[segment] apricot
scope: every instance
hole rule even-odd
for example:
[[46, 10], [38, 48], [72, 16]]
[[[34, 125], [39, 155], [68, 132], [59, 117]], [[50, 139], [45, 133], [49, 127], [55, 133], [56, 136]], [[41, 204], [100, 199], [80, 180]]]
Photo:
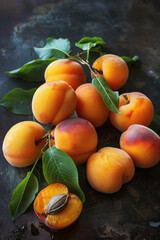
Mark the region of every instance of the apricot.
[[133, 92], [129, 93], [125, 93], [119, 96], [119, 105], [118, 109], [120, 113], [120, 114], [112, 112], [110, 114], [110, 120], [113, 126], [119, 130], [123, 132], [123, 131], [127, 130], [128, 127], [133, 124], [141, 124], [147, 126], [151, 123], [154, 113], [154, 109], [153, 105], [151, 101], [148, 97], [143, 94], [139, 92]]
[[[56, 229], [61, 229], [66, 227], [70, 225], [80, 216], [82, 209], [82, 203], [80, 199], [74, 194], [68, 192], [68, 188], [64, 185], [60, 183], [53, 183], [40, 191], [35, 200], [33, 206], [36, 214], [48, 227]], [[57, 195], [58, 194], [68, 194], [68, 202], [64, 209], [56, 213], [49, 213], [44, 216], [44, 212], [46, 211], [48, 203], [49, 203], [50, 199]]]
[[[116, 55], [110, 54], [106, 54], [96, 59], [92, 66], [95, 70], [98, 70], [97, 76], [99, 77], [103, 77], [106, 81], [108, 85], [112, 90], [116, 90], [122, 87], [126, 82], [128, 78], [129, 72], [128, 66], [127, 65], [125, 61], [120, 57]], [[92, 75], [93, 79], [95, 77], [93, 73]]]
[[76, 164], [81, 164], [85, 162], [91, 154], [95, 152], [96, 150], [98, 139], [96, 131], [92, 124], [88, 121], [84, 119], [80, 118], [72, 118], [63, 121], [58, 124], [54, 130], [55, 146], [60, 149], [67, 153], [73, 160]]
[[87, 163], [86, 170], [87, 178], [89, 183], [92, 187], [94, 189], [97, 191], [104, 193], [113, 193], [118, 191], [124, 183], [128, 182], [133, 178], [135, 171], [134, 165], [132, 160], [130, 156], [124, 151], [120, 149], [111, 147], [104, 147], [97, 152], [91, 155], [88, 160]]
[[45, 74], [45, 78], [46, 82], [50, 82], [62, 80], [66, 82], [75, 90], [77, 87], [86, 82], [86, 76], [81, 65], [77, 62], [72, 60], [66, 59], [62, 59], [52, 62], [46, 69]]
[[89, 84], [84, 84], [78, 87], [75, 92], [76, 92], [77, 100], [76, 112], [78, 116], [85, 119], [89, 121], [93, 124], [94, 127], [98, 127], [102, 125], [107, 119], [109, 115], [109, 110], [104, 103], [102, 98], [98, 91], [97, 90], [92, 84], [88, 83]]
[[149, 168], [155, 165], [159, 162], [160, 158], [160, 137], [154, 131], [147, 127], [142, 125], [136, 124], [130, 126], [121, 136], [120, 140], [120, 144], [121, 148], [129, 154], [133, 160], [135, 166], [142, 168]]
[[76, 107], [76, 95], [74, 91], [71, 86], [67, 83], [63, 81], [60, 81], [56, 82], [51, 82], [42, 84], [36, 91], [33, 96], [32, 103], [32, 110], [35, 117], [40, 123], [46, 124], [50, 124], [55, 125], [67, 118], [73, 113]]
[[16, 124], [8, 131], [4, 139], [2, 148], [4, 156], [8, 162], [12, 165], [16, 167], [25, 167], [33, 164], [38, 157], [41, 151], [41, 150], [45, 144], [46, 140], [39, 141], [46, 133], [42, 126], [39, 124], [35, 122], [29, 121], [25, 121]]

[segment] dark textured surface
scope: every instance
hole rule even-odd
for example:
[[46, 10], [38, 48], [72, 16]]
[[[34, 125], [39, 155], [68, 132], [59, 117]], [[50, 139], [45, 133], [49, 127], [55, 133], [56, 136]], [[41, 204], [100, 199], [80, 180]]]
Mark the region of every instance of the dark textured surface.
[[[136, 91], [140, 91], [147, 95], [153, 102], [156, 110], [160, 109], [160, 48], [159, 44], [160, 34], [160, 2], [155, 0], [125, 0], [121, 1], [103, 0], [96, 1], [88, 0], [79, 1], [73, 0], [64, 1], [30, 0], [0, 0], [0, 99], [9, 91], [17, 86], [25, 89], [29, 89], [39, 85], [36, 83], [28, 83], [18, 79], [13, 79], [3, 73], [6, 71], [16, 69], [26, 62], [37, 57], [33, 50], [32, 46], [43, 46], [46, 38], [50, 36], [58, 38], [69, 38], [75, 51], [74, 43], [84, 36], [100, 36], [107, 42], [106, 51], [110, 53], [129, 56], [138, 55], [141, 61], [138, 65], [132, 68], [128, 82], [119, 92]], [[41, 223], [34, 213], [31, 205], [26, 213], [21, 216], [12, 224], [8, 206], [10, 201], [12, 191], [24, 176], [26, 170], [17, 169], [9, 165], [4, 158], [1, 151], [0, 174], [0, 191], [1, 195], [0, 200], [0, 235], [1, 239], [30, 239], [79, 240], [83, 239], [132, 240], [160, 240], [160, 234], [160, 194], [159, 188], [160, 182], [159, 171], [160, 173], [160, 164], [150, 169], [136, 169], [136, 174], [131, 182], [123, 186], [119, 192], [111, 195], [106, 195], [98, 193], [91, 189], [86, 181], [84, 174], [85, 165], [80, 167], [80, 184], [86, 195], [86, 201], [80, 218], [71, 226], [63, 230], [56, 232], [50, 230]], [[99, 147], [108, 145], [113, 146], [119, 146], [119, 139], [120, 133], [108, 122], [98, 129], [99, 141]], [[30, 119], [23, 116], [17, 116], [10, 113], [0, 106], [1, 125], [1, 130], [0, 139], [2, 143], [5, 134], [11, 126], [20, 121]], [[90, 82], [90, 73], [86, 71], [88, 78]]]

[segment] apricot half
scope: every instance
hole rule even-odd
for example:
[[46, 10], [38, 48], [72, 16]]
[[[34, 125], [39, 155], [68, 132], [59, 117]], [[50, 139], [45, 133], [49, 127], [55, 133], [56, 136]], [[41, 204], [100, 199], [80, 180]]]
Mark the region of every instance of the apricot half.
[[[122, 87], [126, 82], [128, 78], [129, 72], [128, 67], [125, 61], [120, 57], [116, 55], [110, 54], [106, 54], [96, 59], [92, 66], [95, 69], [95, 73], [97, 69], [98, 71], [97, 76], [102, 77], [105, 79], [108, 85], [112, 90], [116, 90]], [[95, 77], [93, 73], [91, 77]]]
[[76, 95], [74, 91], [70, 85], [63, 81], [60, 81], [56, 82], [52, 82], [46, 83], [40, 86], [36, 91], [33, 97], [32, 102], [32, 110], [34, 115], [39, 122], [45, 124], [50, 124], [55, 125], [67, 118], [73, 113], [76, 107]]
[[35, 122], [29, 121], [25, 121], [16, 124], [8, 131], [4, 139], [2, 148], [4, 156], [9, 163], [14, 166], [19, 167], [25, 167], [30, 165], [33, 164], [39, 155], [43, 146], [44, 146], [46, 141], [45, 139], [39, 142], [38, 140], [40, 140], [46, 133], [42, 126], [39, 124]]
[[133, 160], [134, 164], [138, 167], [143, 168], [149, 168], [153, 166], [159, 162], [160, 158], [160, 137], [152, 130], [147, 127], [137, 124], [130, 126], [121, 136], [120, 140], [120, 144], [121, 148], [129, 154]]
[[60, 149], [67, 153], [73, 160], [76, 164], [80, 164], [85, 162], [91, 154], [95, 152], [96, 150], [98, 139], [96, 131], [92, 124], [88, 121], [84, 119], [80, 118], [72, 118], [63, 121], [58, 124], [54, 130], [55, 146]]
[[98, 91], [97, 90], [93, 85], [88, 83], [89, 84], [84, 84], [78, 87], [75, 92], [76, 92], [77, 100], [76, 112], [78, 116], [85, 119], [89, 121], [93, 124], [94, 127], [98, 127], [102, 125], [107, 119], [109, 115], [109, 110], [104, 103], [102, 98]]
[[133, 178], [135, 170], [133, 162], [130, 156], [124, 151], [120, 149], [111, 147], [104, 147], [97, 152], [91, 155], [89, 158], [87, 162], [86, 171], [88, 181], [92, 188], [100, 192], [105, 193], [112, 193], [116, 192], [121, 188], [122, 184], [123, 184], [129, 181]]
[[153, 105], [151, 101], [148, 97], [143, 94], [139, 92], [133, 92], [129, 93], [125, 93], [120, 95], [119, 98], [119, 105], [118, 109], [120, 113], [121, 114], [112, 112], [110, 114], [110, 120], [113, 126], [119, 130], [123, 132], [123, 131], [127, 130], [128, 127], [133, 124], [141, 124], [147, 126], [151, 123], [154, 113], [154, 109]]
[[[33, 204], [34, 210], [37, 215], [48, 227], [56, 229], [61, 229], [66, 227], [70, 225], [78, 218], [81, 213], [82, 209], [82, 203], [80, 199], [74, 194], [68, 192], [68, 188], [64, 185], [60, 183], [54, 183], [41, 190], [37, 196]], [[46, 212], [47, 206], [51, 198], [59, 194], [68, 194], [68, 200], [67, 204], [63, 210], [56, 213], [51, 213], [45, 215], [47, 216], [44, 216], [44, 212]]]
[[72, 60], [66, 59], [61, 59], [53, 62], [46, 68], [45, 75], [46, 82], [52, 82], [62, 80], [66, 82], [75, 90], [77, 87], [86, 82], [86, 76], [81, 65], [77, 62]]

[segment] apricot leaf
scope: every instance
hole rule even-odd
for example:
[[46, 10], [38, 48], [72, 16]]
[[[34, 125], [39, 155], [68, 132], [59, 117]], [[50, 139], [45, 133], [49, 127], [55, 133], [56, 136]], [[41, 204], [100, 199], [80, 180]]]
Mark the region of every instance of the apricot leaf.
[[95, 47], [99, 45], [104, 45], [105, 43], [103, 39], [99, 37], [92, 37], [94, 38], [89, 37], [86, 37], [82, 38], [79, 42], [75, 43], [76, 46], [85, 51], [86, 49], [87, 53], [87, 56], [86, 61], [88, 62], [89, 60], [90, 50], [94, 48], [99, 51], [101, 49], [95, 48]]
[[44, 73], [47, 66], [52, 62], [58, 59], [56, 58], [52, 58], [44, 60], [39, 59], [31, 61], [25, 64], [20, 68], [12, 71], [6, 72], [5, 73], [11, 76], [16, 78], [20, 78], [26, 81], [44, 81]]
[[6, 94], [0, 102], [0, 105], [6, 108], [9, 112], [22, 115], [27, 115], [32, 114], [32, 110], [31, 105], [33, 95], [36, 90], [36, 88], [31, 89], [27, 91], [20, 88], [15, 88]]
[[75, 43], [75, 45], [83, 50], [84, 50], [84, 51], [89, 49], [89, 50], [94, 47], [98, 45], [104, 45], [105, 43], [103, 39], [99, 37], [92, 37], [94, 38], [89, 37], [85, 37], [83, 38], [79, 41], [80, 42]]
[[53, 128], [53, 125], [49, 124], [43, 124], [38, 121], [33, 114], [33, 121], [39, 123], [45, 130], [47, 132]]
[[65, 185], [69, 188], [70, 192], [74, 193], [78, 195], [82, 202], [84, 202], [85, 198], [84, 194], [79, 185], [78, 174], [78, 172], [75, 164], [69, 155], [62, 151], [63, 150], [58, 149], [55, 147], [51, 147], [43, 154], [42, 159], [42, 164], [44, 177], [48, 184], [57, 183], [55, 182], [61, 183]]
[[107, 107], [112, 111], [116, 113], [119, 113], [118, 109], [119, 101], [119, 95], [118, 91], [112, 91], [107, 84], [105, 80], [105, 79], [97, 77], [96, 76], [93, 80], [92, 78], [92, 83], [96, 88], [101, 95], [104, 102]]
[[120, 57], [125, 61], [129, 68], [132, 64], [133, 64], [139, 60], [139, 57], [137, 56], [135, 56], [132, 58], [125, 56]]
[[10, 210], [12, 217], [13, 222], [17, 217], [24, 213], [29, 206], [31, 204], [35, 197], [35, 195], [38, 191], [38, 181], [35, 175], [31, 172], [28, 172], [26, 177], [25, 178], [16, 188], [13, 192], [12, 195], [12, 199], [9, 205]]
[[68, 39], [58, 38], [60, 39], [50, 38], [52, 37], [48, 38], [47, 38], [46, 42], [47, 42], [45, 46], [41, 48], [34, 47], [35, 52], [36, 52], [40, 59], [44, 59], [43, 60], [48, 58], [55, 57], [59, 59], [65, 58], [67, 57], [70, 50], [70, 43]]

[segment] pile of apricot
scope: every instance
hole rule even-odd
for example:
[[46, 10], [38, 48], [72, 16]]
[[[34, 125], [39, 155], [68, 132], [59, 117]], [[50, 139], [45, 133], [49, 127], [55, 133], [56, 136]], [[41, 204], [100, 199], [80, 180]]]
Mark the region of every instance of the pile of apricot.
[[[123, 184], [128, 182], [133, 178], [135, 170], [135, 166], [143, 168], [151, 167], [158, 163], [160, 159], [160, 138], [157, 134], [147, 127], [151, 123], [154, 113], [154, 108], [150, 99], [142, 93], [136, 92], [125, 93], [120, 95], [118, 109], [120, 113], [111, 112], [104, 103], [100, 94], [94, 86], [90, 83], [86, 83], [86, 76], [80, 64], [72, 60], [65, 59], [55, 61], [46, 68], [45, 75], [46, 82], [37, 89], [33, 97], [32, 104], [33, 113], [36, 119], [42, 124], [57, 125], [51, 132], [52, 138], [51, 144], [67, 153], [73, 160], [78, 165], [86, 162], [86, 173], [89, 184], [97, 191], [105, 193], [113, 193], [119, 190]], [[77, 219], [81, 212], [82, 208], [81, 200], [73, 194], [68, 193], [67, 187], [59, 183], [54, 183], [41, 191], [38, 195], [34, 203], [34, 208], [36, 213], [45, 224], [54, 228], [62, 228], [68, 226]], [[6, 135], [3, 144], [3, 153], [8, 162], [14, 166], [19, 167], [24, 167], [33, 164], [41, 152], [46, 143], [46, 133], [42, 126], [38, 123], [30, 121], [24, 121], [13, 126]], [[96, 75], [104, 78], [111, 89], [116, 90], [122, 87], [126, 82], [128, 78], [129, 72], [128, 66], [123, 59], [115, 55], [107, 54], [97, 59], [93, 64], [92, 69], [94, 69]], [[124, 133], [121, 135], [120, 142], [121, 149], [110, 147], [105, 147], [96, 152], [97, 148], [98, 138], [96, 128], [104, 124], [109, 117], [114, 127]], [[66, 198], [65, 208], [58, 212], [52, 212], [44, 213], [50, 204], [50, 201], [55, 195], [61, 198], [60, 193]], [[77, 117], [69, 118], [76, 111]], [[92, 73], [92, 78], [96, 76]]]

